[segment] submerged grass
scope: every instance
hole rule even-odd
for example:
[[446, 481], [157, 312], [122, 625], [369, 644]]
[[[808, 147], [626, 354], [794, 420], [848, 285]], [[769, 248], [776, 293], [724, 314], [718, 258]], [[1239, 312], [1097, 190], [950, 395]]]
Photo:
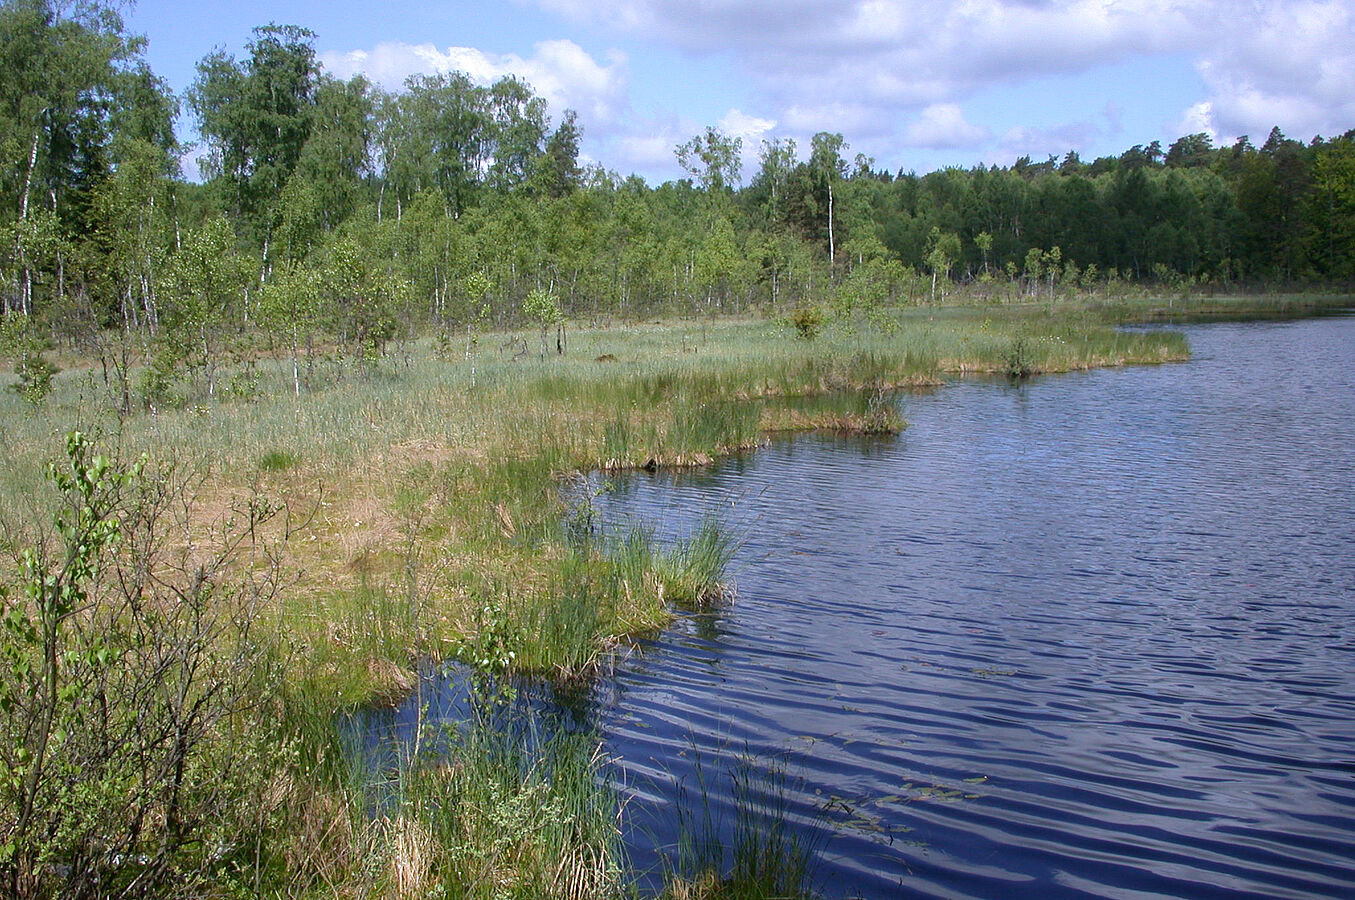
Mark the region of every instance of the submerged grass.
[[[678, 803], [678, 847], [666, 858], [667, 876], [663, 900], [811, 900], [818, 895], [811, 886], [812, 862], [823, 834], [816, 834], [818, 823], [795, 822], [792, 813], [784, 761], [759, 759], [746, 752], [737, 756], [723, 775], [728, 784], [710, 784], [710, 774], [698, 751], [694, 750], [694, 784], [682, 786]], [[722, 815], [714, 798], [727, 795], [732, 802], [732, 817]]]
[[290, 734], [290, 765], [278, 774], [271, 801], [261, 813], [259, 834], [241, 836], [238, 877], [222, 880], [223, 896], [442, 898], [583, 900], [623, 896], [625, 880], [616, 822], [620, 812], [615, 793], [605, 789], [599, 737], [591, 731], [552, 730], [542, 713], [502, 692], [492, 678], [475, 681], [467, 717], [429, 734], [399, 760], [378, 763], [346, 742], [314, 684], [292, 691], [283, 709], [283, 732]]

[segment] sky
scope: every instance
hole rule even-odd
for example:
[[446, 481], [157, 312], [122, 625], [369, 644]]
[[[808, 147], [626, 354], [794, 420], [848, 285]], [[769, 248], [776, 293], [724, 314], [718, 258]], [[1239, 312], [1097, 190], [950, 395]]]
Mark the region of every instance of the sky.
[[[344, 79], [360, 73], [387, 90], [397, 90], [410, 74], [459, 70], [486, 84], [509, 73], [521, 77], [548, 100], [554, 123], [567, 108], [577, 110], [585, 161], [656, 184], [682, 176], [673, 148], [711, 126], [743, 140], [743, 181], [754, 177], [763, 140], [792, 138], [804, 159], [816, 131], [842, 133], [849, 161], [864, 153], [878, 170], [926, 172], [949, 166], [1009, 165], [1023, 155], [1038, 161], [1076, 151], [1085, 161], [1160, 140], [1164, 149], [1181, 135], [1205, 132], [1221, 145], [1247, 134], [1259, 146], [1274, 125], [1293, 138], [1331, 137], [1355, 128], [1355, 0], [669, 0], [296, 0], [292, 2], [140, 0], [124, 14], [129, 30], [147, 36], [150, 67], [181, 94], [194, 80], [196, 62], [217, 48], [244, 59], [252, 28], [271, 23], [301, 25], [316, 33], [315, 47], [326, 72]], [[190, 113], [179, 126], [184, 138], [196, 137]]]

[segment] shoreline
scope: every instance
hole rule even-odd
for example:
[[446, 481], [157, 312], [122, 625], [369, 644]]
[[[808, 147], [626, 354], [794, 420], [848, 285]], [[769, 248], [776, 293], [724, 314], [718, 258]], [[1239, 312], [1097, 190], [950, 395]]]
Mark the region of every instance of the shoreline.
[[[92, 376], [65, 372], [45, 407], [29, 410], [8, 394], [15, 466], [0, 484], [0, 511], [8, 521], [51, 505], [50, 487], [32, 480], [53, 438], [73, 422], [104, 421], [112, 460], [132, 460], [146, 451], [154, 478], [186, 479], [181, 513], [162, 536], [175, 552], [240, 527], [237, 511], [259, 507], [282, 512], [249, 538], [277, 553], [269, 602], [258, 608], [256, 630], [279, 640], [279, 688], [263, 703], [277, 707], [278, 740], [299, 753], [268, 776], [288, 784], [280, 799], [298, 820], [278, 835], [324, 831], [372, 801], [334, 734], [336, 714], [398, 705], [417, 689], [421, 663], [455, 658], [490, 676], [534, 673], [565, 680], [594, 677], [618, 644], [666, 626], [676, 614], [722, 597], [734, 539], [715, 522], [669, 547], [643, 528], [605, 540], [587, 502], [569, 507], [562, 496], [562, 480], [582, 473], [706, 466], [734, 453], [753, 452], [778, 436], [818, 431], [885, 436], [906, 427], [891, 396], [899, 389], [935, 390], [957, 377], [1019, 378], [1099, 367], [1160, 364], [1190, 358], [1183, 334], [1169, 330], [1124, 331], [1118, 319], [1082, 305], [1050, 313], [1043, 307], [902, 309], [889, 330], [829, 329], [809, 343], [776, 320], [732, 319], [577, 332], [569, 356], [525, 363], [477, 358], [474, 380], [464, 359], [440, 359], [427, 341], [365, 377], [345, 375], [296, 401], [287, 394], [288, 373], [274, 370], [259, 394], [114, 420], [92, 414]], [[494, 844], [493, 818], [521, 797], [588, 805], [595, 830], [580, 839], [569, 825], [538, 846], [535, 833], [521, 837], [546, 867], [574, 852], [588, 872], [607, 863], [614, 819], [595, 782], [597, 760], [585, 741], [554, 762], [577, 773], [567, 785], [542, 781], [535, 763], [500, 760], [489, 720], [475, 724], [454, 765], [412, 766], [388, 817], [354, 825], [335, 853], [395, 866], [405, 852], [384, 843], [388, 829], [415, 828], [421, 845], [477, 853]], [[463, 821], [473, 833], [444, 833], [420, 817], [431, 798], [513, 784]], [[222, 578], [249, 578], [251, 563], [221, 567]], [[31, 533], [20, 523], [5, 533], [11, 542]]]

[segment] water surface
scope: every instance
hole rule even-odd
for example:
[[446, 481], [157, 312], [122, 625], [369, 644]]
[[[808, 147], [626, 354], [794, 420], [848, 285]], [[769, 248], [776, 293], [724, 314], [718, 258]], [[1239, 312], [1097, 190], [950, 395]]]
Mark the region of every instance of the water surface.
[[[742, 532], [735, 601], [708, 613], [688, 616], [617, 663], [616, 672], [570, 706], [602, 729], [621, 791], [633, 861], [653, 885], [678, 841], [680, 810], [705, 810], [728, 837], [735, 817], [728, 773], [768, 770], [774, 804], [817, 850], [814, 883], [829, 897], [1355, 897], [1355, 317], [1188, 328], [1194, 358], [1186, 364], [1071, 374], [1026, 383], [963, 382], [900, 400], [911, 426], [899, 438], [862, 440], [804, 436], [701, 470], [620, 477], [598, 501], [609, 523], [643, 522], [680, 536], [713, 512]], [[466, 714], [455, 684], [433, 685], [383, 722], [409, 738], [420, 707], [453, 720]]]
[[911, 427], [893, 440], [796, 439], [696, 472], [628, 476], [603, 501], [609, 520], [640, 519], [680, 534], [713, 510], [743, 529], [735, 603], [707, 615], [691, 616], [626, 660], [595, 698], [624, 789], [638, 865], [658, 865], [650, 847], [675, 842], [676, 804], [692, 801], [699, 764], [717, 818], [733, 821], [720, 773], [751, 759], [783, 769], [786, 812], [824, 837], [815, 879], [828, 896], [1046, 897], [1355, 897], [1355, 318], [1188, 328], [1194, 358], [1188, 364], [1079, 373], [1027, 383], [965, 382], [901, 401]]

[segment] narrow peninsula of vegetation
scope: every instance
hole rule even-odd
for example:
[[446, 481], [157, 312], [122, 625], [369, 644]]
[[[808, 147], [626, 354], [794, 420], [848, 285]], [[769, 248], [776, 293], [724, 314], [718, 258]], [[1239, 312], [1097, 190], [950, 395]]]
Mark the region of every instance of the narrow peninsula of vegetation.
[[[806, 159], [789, 139], [764, 143], [760, 168], [744, 185], [738, 142], [712, 128], [674, 149], [692, 178], [657, 186], [579, 163], [579, 126], [512, 77], [485, 86], [460, 73], [413, 78], [396, 94], [324, 74], [305, 28], [259, 27], [244, 59], [213, 53], [183, 98], [152, 73], [112, 3], [5, 0], [0, 14], [0, 354], [11, 370], [0, 403], [7, 457], [0, 488], [0, 891], [11, 897], [338, 896], [596, 897], [633, 894], [595, 734], [526, 741], [494, 719], [524, 672], [568, 683], [596, 675], [612, 649], [695, 605], [725, 602], [732, 537], [713, 521], [676, 546], [600, 529], [580, 473], [701, 465], [793, 430], [891, 434], [903, 427], [893, 396], [967, 374], [1003, 378], [1187, 358], [1180, 334], [1119, 325], [1200, 316], [1299, 314], [1335, 305], [1355, 272], [1355, 132], [1305, 145], [1279, 133], [1217, 149], [1201, 134], [1092, 161], [1064, 159], [918, 174], [879, 171], [835, 133], [814, 136]], [[407, 697], [423, 664], [461, 660], [481, 701], [464, 730], [421, 743], [397, 773], [365, 771], [342, 735], [345, 712]], [[196, 120], [206, 148], [201, 184], [182, 177], [174, 126], [182, 105]], [[727, 872], [673, 876], [671, 896], [727, 896]], [[765, 859], [761, 870], [780, 896], [795, 890]]]

